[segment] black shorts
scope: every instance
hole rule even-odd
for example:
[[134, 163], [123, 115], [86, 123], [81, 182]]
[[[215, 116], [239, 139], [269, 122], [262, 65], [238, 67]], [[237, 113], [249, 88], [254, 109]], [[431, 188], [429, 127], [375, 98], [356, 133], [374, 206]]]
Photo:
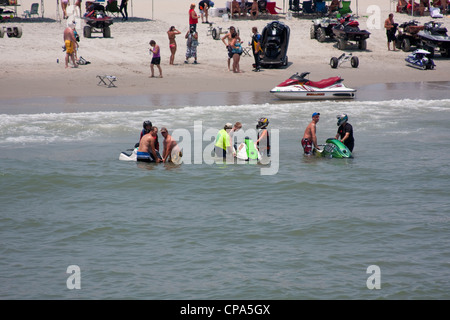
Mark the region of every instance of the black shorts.
[[389, 30], [388, 29], [386, 33], [388, 42], [392, 42], [397, 40], [396, 39], [395, 33]]
[[234, 54], [232, 51], [232, 47], [231, 46], [227, 46], [228, 52], [228, 56], [230, 60], [233, 56]]
[[161, 64], [160, 63], [161, 58], [159, 57], [154, 57], [153, 59], [152, 57], [151, 64], [157, 65]]

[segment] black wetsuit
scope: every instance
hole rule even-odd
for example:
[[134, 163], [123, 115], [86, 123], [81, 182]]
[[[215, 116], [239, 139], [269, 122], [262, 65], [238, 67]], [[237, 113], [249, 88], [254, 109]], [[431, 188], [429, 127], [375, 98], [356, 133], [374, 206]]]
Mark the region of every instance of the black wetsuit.
[[353, 129], [351, 124], [347, 123], [346, 123], [338, 127], [338, 134], [339, 134], [341, 139], [345, 136], [348, 131], [349, 133], [349, 137], [343, 142], [352, 153], [353, 147], [354, 149], [354, 144]]

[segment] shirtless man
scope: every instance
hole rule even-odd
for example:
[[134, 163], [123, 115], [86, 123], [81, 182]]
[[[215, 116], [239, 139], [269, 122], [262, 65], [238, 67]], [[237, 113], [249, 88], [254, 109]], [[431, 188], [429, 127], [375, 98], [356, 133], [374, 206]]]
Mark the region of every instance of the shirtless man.
[[79, 45], [76, 40], [74, 34], [74, 30], [75, 26], [72, 22], [64, 31], [64, 39], [66, 51], [65, 64], [65, 68], [68, 68], [69, 59], [70, 57], [73, 63], [74, 67], [74, 68], [78, 67], [77, 63], [75, 61], [75, 51], [79, 46]]
[[[228, 33], [224, 35], [221, 39], [222, 41], [225, 45], [228, 50], [228, 70], [231, 71], [230, 66], [230, 62], [234, 55], [232, 51], [231, 43], [233, 39], [232, 36], [232, 34], [236, 33], [236, 30], [234, 26], [230, 26], [229, 31]], [[236, 38], [239, 42], [242, 42], [238, 34]], [[224, 40], [227, 39], [227, 42]]]
[[139, 144], [139, 147], [137, 153], [137, 161], [148, 162], [154, 162], [158, 163], [162, 161], [161, 156], [160, 158], [159, 152], [158, 154], [155, 147], [156, 137], [155, 139], [156, 133], [152, 129], [149, 133], [144, 135], [141, 140]]
[[302, 146], [304, 150], [304, 154], [307, 155], [311, 155], [312, 153], [312, 149], [313, 145], [318, 150], [320, 150], [317, 143], [316, 129], [316, 125], [319, 121], [319, 119], [320, 113], [313, 113], [312, 116], [312, 120], [305, 130], [303, 138], [301, 141]]
[[163, 146], [163, 153], [162, 157], [163, 157], [162, 161], [165, 162], [171, 161], [172, 150], [177, 146], [177, 142], [176, 141], [172, 139], [172, 136], [168, 134], [167, 128], [163, 127], [162, 127], [160, 131], [163, 137], [164, 137]]

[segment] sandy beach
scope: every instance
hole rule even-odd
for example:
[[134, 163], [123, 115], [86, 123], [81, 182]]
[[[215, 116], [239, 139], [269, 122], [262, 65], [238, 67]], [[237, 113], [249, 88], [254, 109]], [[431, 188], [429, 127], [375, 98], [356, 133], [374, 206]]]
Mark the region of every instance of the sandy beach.
[[[83, 97], [130, 95], [179, 94], [192, 94], [210, 92], [243, 92], [266, 93], [277, 84], [297, 72], [311, 72], [310, 80], [318, 80], [333, 76], [343, 76], [346, 86], [358, 89], [368, 85], [411, 82], [449, 81], [450, 59], [441, 57], [438, 53], [435, 59], [436, 69], [428, 71], [417, 70], [406, 66], [404, 60], [408, 53], [401, 51], [388, 51], [384, 22], [390, 12], [394, 12], [394, 18], [397, 23], [412, 20], [410, 15], [396, 13], [391, 1], [358, 0], [358, 9], [354, 0], [351, 6], [354, 14], [358, 14], [361, 28], [372, 32], [367, 42], [367, 50], [350, 49], [345, 51], [358, 56], [360, 63], [358, 68], [352, 68], [349, 63], [341, 65], [338, 69], [331, 69], [329, 62], [331, 57], [341, 55], [342, 51], [338, 50], [334, 41], [319, 42], [310, 38], [309, 31], [313, 19], [294, 16], [290, 19], [281, 9], [279, 14], [255, 20], [249, 18], [226, 21], [221, 17], [210, 16], [209, 21], [225, 29], [232, 25], [239, 29], [240, 35], [246, 45], [250, 40], [252, 27], [257, 26], [260, 32], [270, 21], [278, 20], [288, 25], [291, 31], [288, 53], [289, 64], [286, 68], [266, 69], [258, 73], [252, 72], [253, 57], [242, 56], [240, 64], [242, 73], [236, 74], [227, 70], [227, 52], [223, 43], [207, 35], [208, 24], [199, 23], [197, 29], [199, 33], [198, 64], [184, 64], [186, 47], [184, 36], [188, 29], [188, 11], [191, 0], [154, 1], [144, 0], [134, 0], [128, 9], [130, 16], [128, 22], [116, 17], [111, 28], [111, 38], [105, 38], [99, 33], [90, 38], [84, 38], [82, 32], [84, 21], [77, 28], [81, 38], [78, 54], [91, 63], [67, 70], [64, 65], [63, 34], [68, 20], [59, 20], [55, 1], [46, 1], [44, 18], [16, 19], [1, 24], [2, 27], [21, 26], [23, 34], [21, 38], [10, 38], [6, 36], [0, 39], [0, 99], [8, 99], [42, 97]], [[150, 78], [149, 42], [152, 38], [161, 47], [163, 78]], [[174, 65], [169, 65], [170, 52], [167, 31], [173, 25], [182, 33], [176, 37], [178, 47]], [[117, 77], [116, 88], [108, 88], [98, 85], [98, 75], [112, 75]], [[34, 0], [21, 0], [17, 10], [19, 18], [24, 10], [28, 10]], [[424, 17], [413, 17], [422, 24], [433, 19], [427, 13]], [[450, 30], [450, 17], [433, 20], [442, 22]], [[226, 0], [216, 0], [215, 8], [224, 8]], [[277, 6], [282, 8], [284, 1], [277, 0]], [[285, 1], [286, 9], [289, 1]]]

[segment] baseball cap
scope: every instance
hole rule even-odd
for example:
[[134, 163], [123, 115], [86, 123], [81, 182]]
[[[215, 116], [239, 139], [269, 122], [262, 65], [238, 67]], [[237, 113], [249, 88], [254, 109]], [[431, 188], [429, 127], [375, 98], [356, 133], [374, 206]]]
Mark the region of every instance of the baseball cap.
[[312, 117], [319, 116], [320, 116], [320, 113], [314, 112], [312, 115]]
[[232, 129], [233, 126], [232, 123], [226, 123], [225, 125], [225, 129]]

